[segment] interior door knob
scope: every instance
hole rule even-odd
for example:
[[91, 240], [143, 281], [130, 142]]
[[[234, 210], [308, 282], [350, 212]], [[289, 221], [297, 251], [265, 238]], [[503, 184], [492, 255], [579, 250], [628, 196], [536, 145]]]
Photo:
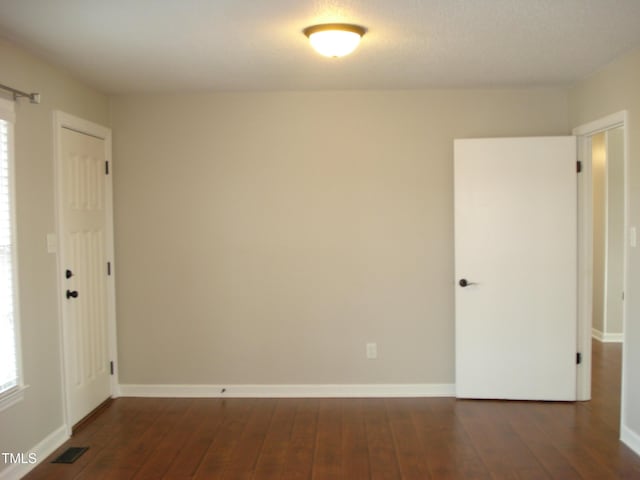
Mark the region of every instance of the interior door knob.
[[459, 285], [464, 288], [465, 287], [472, 285], [476, 285], [476, 283], [474, 282], [470, 282], [466, 279], [464, 278], [459, 281]]
[[66, 298], [68, 299], [73, 298], [77, 298], [78, 296], [78, 292], [76, 291], [67, 290], [66, 293]]

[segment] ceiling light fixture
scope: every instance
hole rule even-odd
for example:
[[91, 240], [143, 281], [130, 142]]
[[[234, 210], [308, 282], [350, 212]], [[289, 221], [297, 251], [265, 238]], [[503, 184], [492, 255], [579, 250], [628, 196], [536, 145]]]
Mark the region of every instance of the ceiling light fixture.
[[357, 25], [333, 23], [335, 24], [323, 24], [311, 26], [304, 29], [303, 32], [309, 39], [312, 46], [317, 52], [324, 56], [331, 57], [341, 57], [352, 53], [357, 47], [360, 42], [361, 38], [366, 32], [365, 28]]

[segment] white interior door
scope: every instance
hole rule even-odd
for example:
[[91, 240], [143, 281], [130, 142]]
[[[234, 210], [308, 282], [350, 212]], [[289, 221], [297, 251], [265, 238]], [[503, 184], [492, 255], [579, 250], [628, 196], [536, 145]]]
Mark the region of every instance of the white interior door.
[[577, 210], [576, 137], [545, 137], [538, 138], [465, 139], [455, 141], [455, 244], [456, 302], [456, 388], [458, 397], [533, 400], [576, 400], [577, 260]]
[[107, 222], [106, 195], [105, 140], [64, 128], [60, 129], [59, 162], [59, 204], [61, 247], [62, 293], [65, 346], [65, 365], [67, 385], [67, 407], [70, 425], [75, 424], [111, 395], [109, 352], [107, 274]]

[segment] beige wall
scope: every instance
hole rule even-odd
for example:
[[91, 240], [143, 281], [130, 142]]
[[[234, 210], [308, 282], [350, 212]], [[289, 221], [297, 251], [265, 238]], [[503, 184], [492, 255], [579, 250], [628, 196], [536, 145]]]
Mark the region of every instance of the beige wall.
[[606, 225], [606, 166], [607, 162], [605, 132], [592, 136], [592, 178], [593, 214], [592, 218], [593, 224], [593, 274], [592, 297], [592, 327], [596, 329], [601, 333], [605, 331], [604, 311], [605, 291], [605, 247]]
[[[630, 202], [630, 222], [632, 226], [640, 227], [640, 87], [640, 48], [613, 62], [601, 71], [572, 88], [569, 99], [571, 126], [577, 126], [598, 119], [615, 112], [625, 110], [629, 112], [628, 138]], [[623, 426], [640, 436], [640, 253], [637, 248], [631, 248], [629, 252], [628, 267], [628, 289], [626, 293], [627, 322], [625, 326], [624, 370], [625, 380]]]
[[[108, 99], [74, 80], [63, 71], [53, 67], [5, 41], [0, 39], [1, 82], [28, 92], [34, 91], [42, 93], [42, 105], [33, 105], [23, 99], [16, 103], [16, 167], [18, 258], [23, 361], [25, 382], [29, 385], [24, 401], [0, 413], [0, 452], [26, 452], [62, 425], [59, 324], [56, 288], [56, 258], [46, 250], [46, 234], [55, 231], [54, 217], [52, 111], [59, 109], [102, 124], [109, 124]], [[4, 468], [0, 461], [0, 471]]]
[[[524, 90], [448, 90], [377, 92], [271, 93], [123, 96], [113, 98], [115, 213], [120, 382], [127, 384], [454, 383], [454, 364], [452, 155], [454, 137], [555, 135], [568, 133], [567, 98], [564, 89]], [[365, 342], [378, 342], [379, 360], [365, 360]]]

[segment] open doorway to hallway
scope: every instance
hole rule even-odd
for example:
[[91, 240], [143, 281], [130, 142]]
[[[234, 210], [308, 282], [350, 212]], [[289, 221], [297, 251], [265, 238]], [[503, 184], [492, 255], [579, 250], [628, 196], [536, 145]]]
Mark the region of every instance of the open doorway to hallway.
[[[628, 248], [634, 245], [628, 215], [628, 172], [627, 111], [620, 111], [575, 128], [573, 132], [578, 142], [578, 186], [578, 346], [578, 369], [577, 396], [579, 400], [591, 400], [592, 337], [601, 342], [623, 341], [626, 310], [624, 295], [627, 283], [627, 268]], [[622, 379], [620, 388], [624, 391], [627, 360], [626, 352], [622, 349]], [[625, 417], [625, 406], [621, 405], [622, 416]]]
[[595, 339], [602, 342], [622, 342], [623, 336], [624, 268], [624, 250], [625, 236], [624, 213], [624, 129], [619, 127], [594, 134], [591, 138], [592, 206], [593, 259], [592, 306], [592, 334]]

